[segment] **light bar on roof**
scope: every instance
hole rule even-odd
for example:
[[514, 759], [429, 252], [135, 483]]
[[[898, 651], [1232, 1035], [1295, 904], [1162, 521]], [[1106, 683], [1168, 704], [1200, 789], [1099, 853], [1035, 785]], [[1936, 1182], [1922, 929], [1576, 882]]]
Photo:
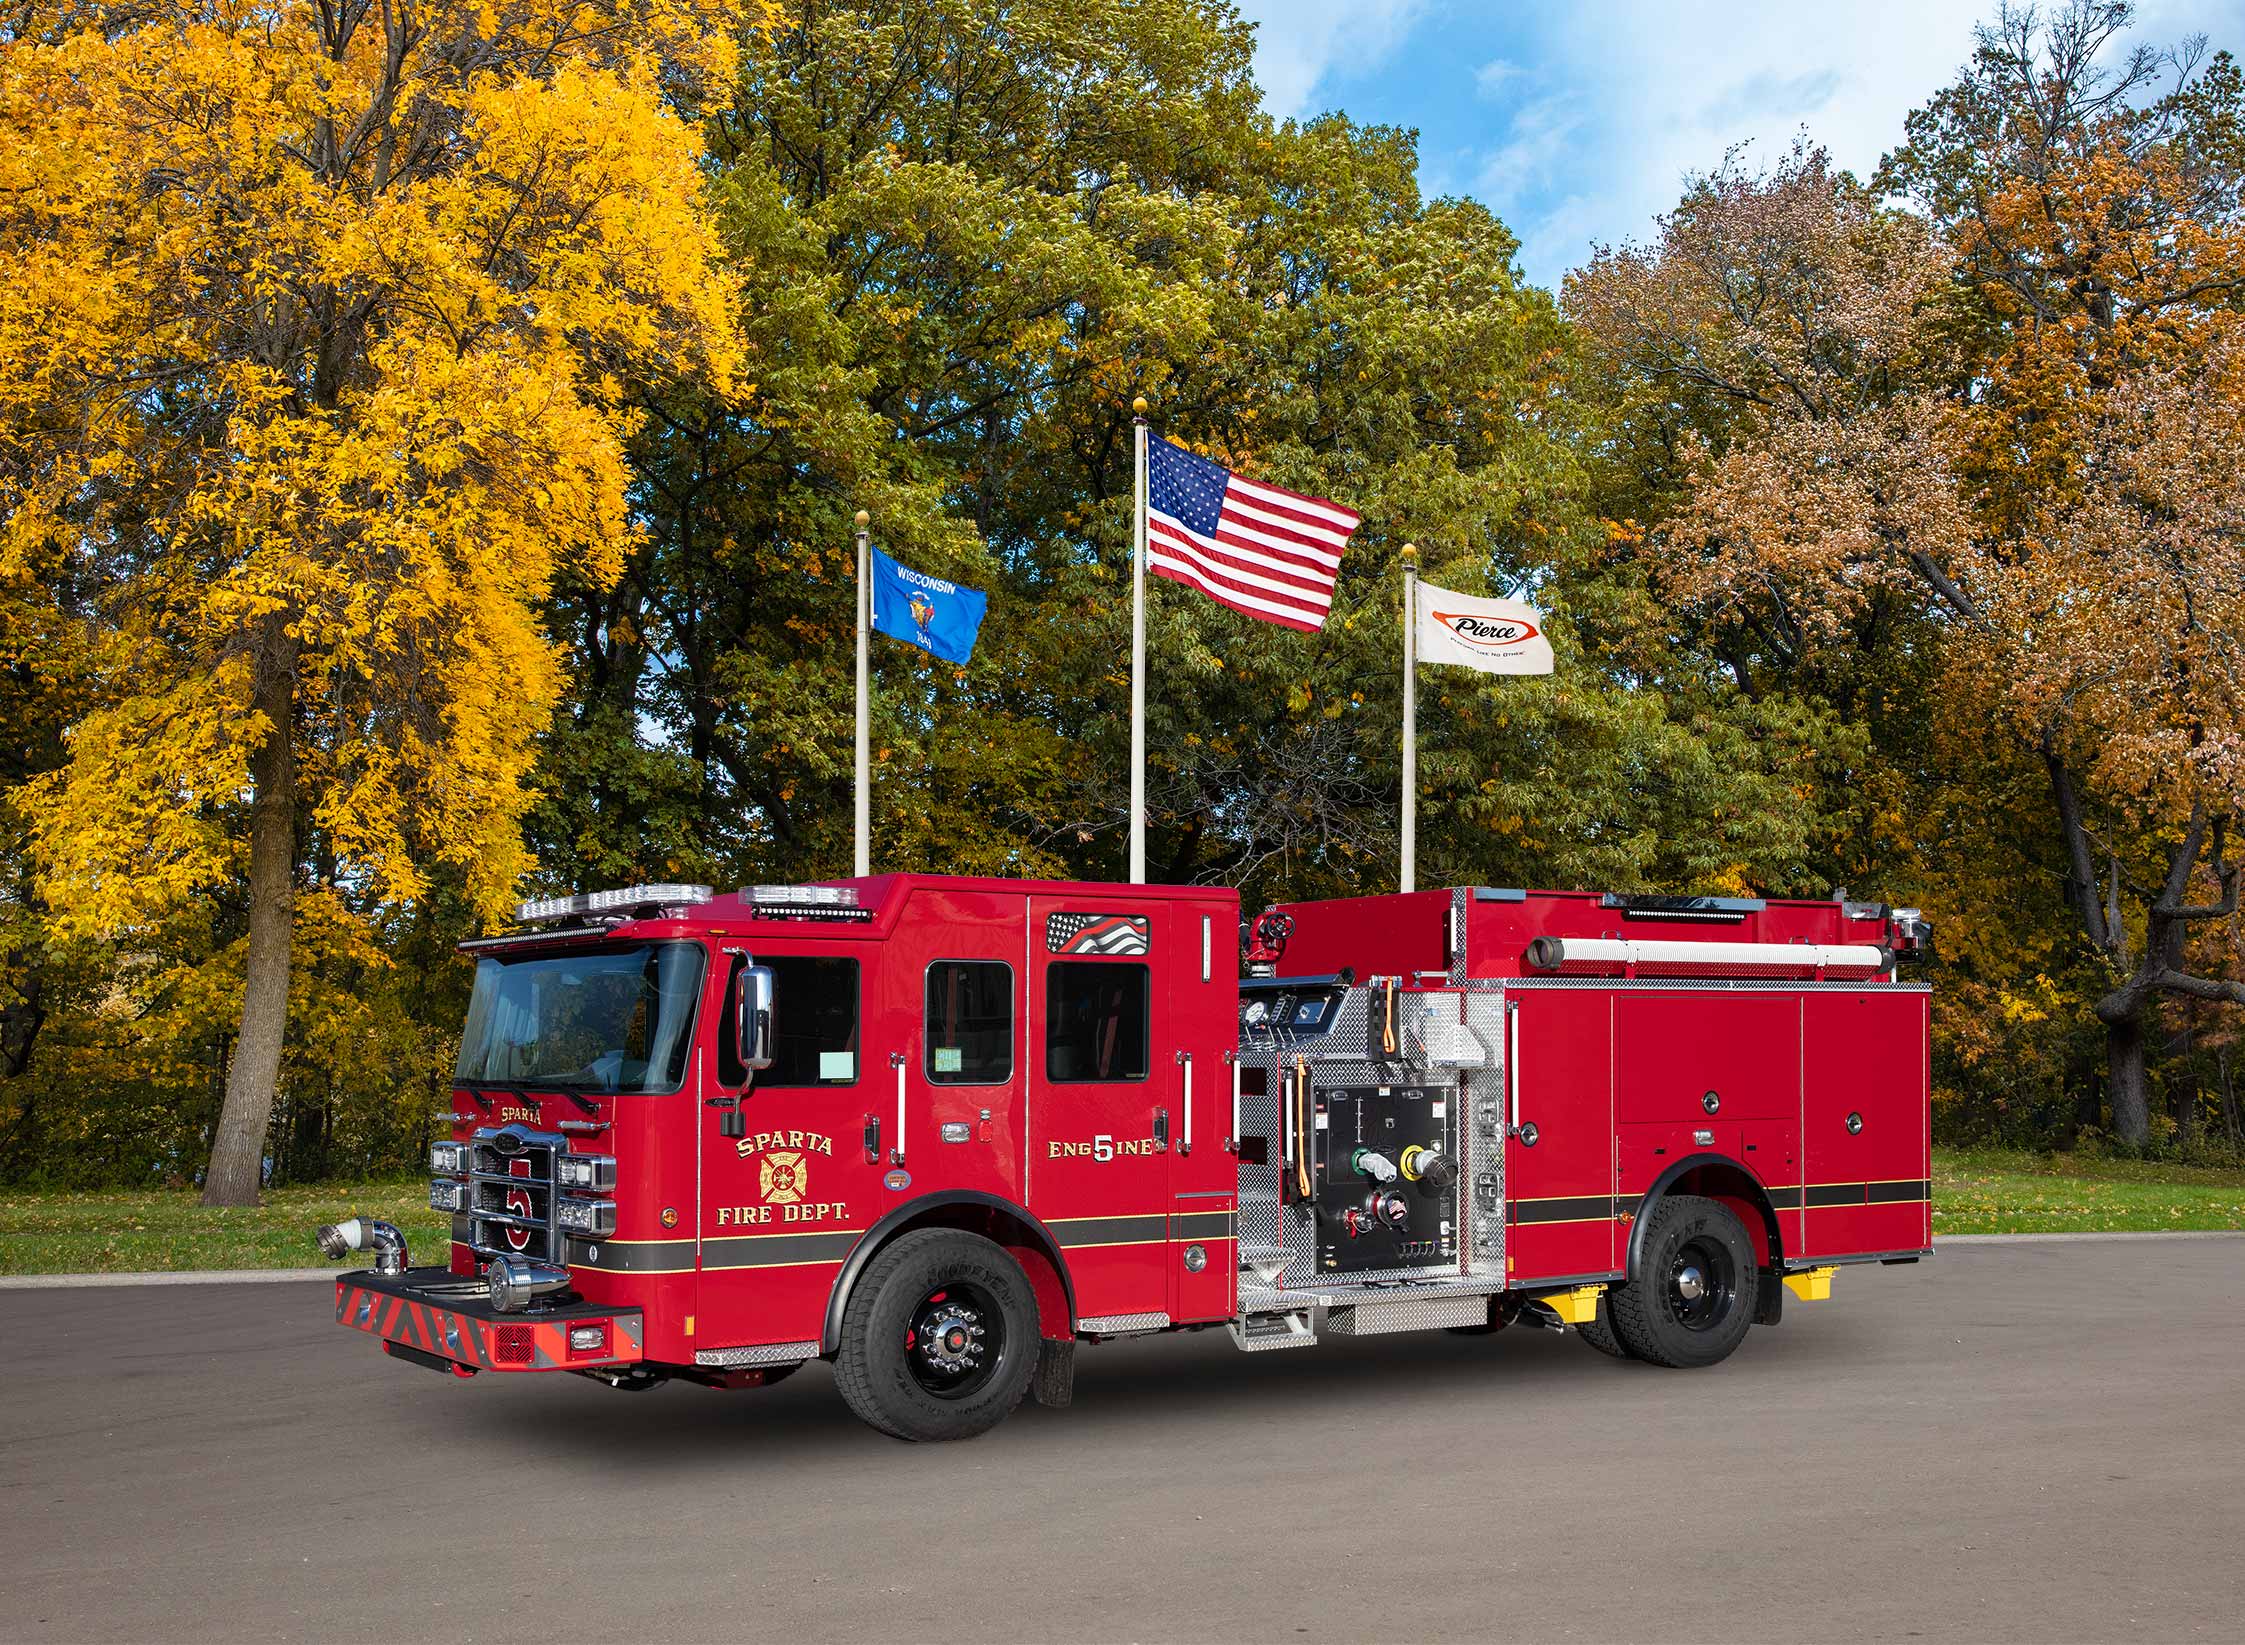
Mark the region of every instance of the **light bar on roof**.
[[858, 906], [858, 888], [852, 884], [839, 886], [760, 884], [748, 888], [748, 896], [752, 904], [760, 906], [773, 904], [791, 906], [822, 904], [838, 906]]
[[626, 912], [643, 907], [677, 907], [707, 903], [713, 894], [710, 886], [666, 883], [526, 900], [518, 905], [516, 921], [526, 924], [548, 923], [576, 916]]
[[865, 921], [873, 919], [873, 911], [860, 906], [856, 885], [827, 886], [762, 884], [744, 888], [742, 894], [758, 918]]

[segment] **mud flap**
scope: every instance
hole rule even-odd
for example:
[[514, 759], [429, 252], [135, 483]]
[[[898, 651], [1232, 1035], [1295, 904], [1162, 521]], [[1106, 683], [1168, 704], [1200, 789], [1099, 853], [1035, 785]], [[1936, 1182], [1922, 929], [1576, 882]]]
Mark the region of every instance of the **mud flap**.
[[1031, 1390], [1038, 1404], [1057, 1409], [1070, 1406], [1073, 1394], [1073, 1365], [1076, 1343], [1072, 1340], [1045, 1340], [1040, 1341], [1040, 1350]]

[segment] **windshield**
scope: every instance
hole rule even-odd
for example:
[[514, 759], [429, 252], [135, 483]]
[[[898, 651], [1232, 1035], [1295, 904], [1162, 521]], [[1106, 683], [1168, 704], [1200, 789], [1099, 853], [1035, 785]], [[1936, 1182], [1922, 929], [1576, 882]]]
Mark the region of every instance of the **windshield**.
[[619, 950], [517, 958], [488, 956], [479, 960], [455, 1076], [457, 1083], [540, 1087], [623, 1093], [675, 1090], [683, 1080], [705, 957], [700, 944], [663, 941]]

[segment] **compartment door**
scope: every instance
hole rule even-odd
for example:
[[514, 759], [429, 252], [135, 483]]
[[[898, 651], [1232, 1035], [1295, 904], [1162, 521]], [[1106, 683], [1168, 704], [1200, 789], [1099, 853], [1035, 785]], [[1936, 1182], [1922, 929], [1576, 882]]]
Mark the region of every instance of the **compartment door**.
[[1506, 1073], [1508, 1136], [1506, 1144], [1507, 1268], [1511, 1283], [1609, 1274], [1617, 1267], [1614, 1214], [1616, 1157], [1612, 1049], [1614, 996], [1606, 990], [1517, 988], [1507, 990]]
[[1802, 1136], [1804, 1195], [1802, 1254], [1809, 1257], [1919, 1251], [1930, 1245], [1929, 1163], [1928, 994], [1891, 986], [1851, 992], [1819, 992], [1803, 995], [1805, 1088]]

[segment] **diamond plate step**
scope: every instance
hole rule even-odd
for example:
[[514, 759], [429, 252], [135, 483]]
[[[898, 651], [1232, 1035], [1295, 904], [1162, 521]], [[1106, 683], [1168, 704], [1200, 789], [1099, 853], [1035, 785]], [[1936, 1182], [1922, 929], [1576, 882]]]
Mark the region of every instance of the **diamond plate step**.
[[1251, 1315], [1230, 1323], [1228, 1327], [1236, 1346], [1243, 1351], [1268, 1351], [1314, 1345], [1317, 1340], [1309, 1310], [1288, 1313]]

